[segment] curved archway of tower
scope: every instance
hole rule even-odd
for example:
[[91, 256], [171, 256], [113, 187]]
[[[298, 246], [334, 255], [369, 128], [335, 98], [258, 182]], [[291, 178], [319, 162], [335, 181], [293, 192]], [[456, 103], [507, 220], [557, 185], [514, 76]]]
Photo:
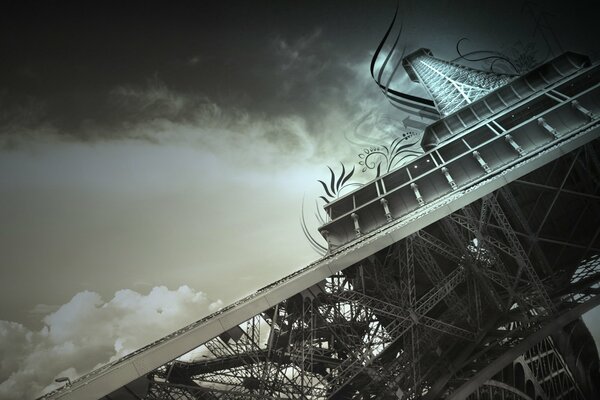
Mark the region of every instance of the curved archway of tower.
[[534, 397], [535, 399], [535, 388], [533, 383], [531, 380], [527, 380], [526, 386], [526, 390], [525, 391], [527, 395], [533, 399]]
[[515, 363], [514, 373], [515, 373], [514, 377], [515, 381], [515, 387], [521, 391], [525, 392], [525, 374], [524, 369], [521, 363], [517, 362], [518, 363]]

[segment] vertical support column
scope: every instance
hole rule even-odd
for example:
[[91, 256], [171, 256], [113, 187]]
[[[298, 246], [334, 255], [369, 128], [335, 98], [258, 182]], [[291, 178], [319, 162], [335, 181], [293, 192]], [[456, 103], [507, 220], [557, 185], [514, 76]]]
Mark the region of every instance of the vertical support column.
[[594, 117], [593, 113], [589, 110], [583, 107], [577, 100], [573, 100], [571, 103], [572, 107], [581, 113], [585, 116], [590, 120], [592, 120]]
[[455, 190], [457, 189], [457, 186], [451, 175], [446, 167], [443, 167], [441, 170], [445, 177], [448, 182], [454, 191]]
[[387, 221], [390, 222], [392, 221], [392, 217], [390, 212], [387, 199], [383, 198], [381, 198], [380, 203], [382, 204], [386, 218]]
[[354, 229], [356, 236], [356, 237], [360, 237], [362, 233], [361, 234], [360, 228], [358, 216], [356, 213], [352, 213], [351, 216], [352, 219], [354, 224]]
[[524, 249], [509, 221], [498, 201], [494, 196], [489, 196], [489, 203], [492, 212], [498, 224], [502, 227], [504, 235], [511, 249], [515, 251], [517, 256], [515, 260], [519, 266], [519, 268], [516, 274], [512, 290], [514, 291], [522, 272], [524, 271], [532, 285], [532, 292], [537, 295], [537, 299], [547, 315], [554, 311], [555, 307], [551, 300], [543, 283], [536, 272], [527, 252]]
[[523, 149], [516, 143], [510, 134], [505, 135], [505, 139], [511, 146], [514, 150], [518, 152], [519, 155], [522, 156], [525, 154]]
[[558, 138], [558, 132], [553, 127], [548, 124], [544, 118], [538, 118], [537, 123], [538, 121], [538, 124], [555, 138]]
[[486, 297], [490, 305], [502, 312], [504, 307], [499, 295], [492, 285], [489, 284], [488, 280], [481, 271], [477, 261], [471, 252], [466, 248], [470, 241], [468, 237], [464, 235], [459, 228], [454, 226], [452, 217], [443, 219], [441, 226], [448, 238], [453, 241], [457, 249], [461, 249], [463, 253], [465, 263], [464, 264], [472, 273], [477, 281], [483, 288], [483, 293]]
[[411, 349], [412, 360], [411, 365], [412, 363], [413, 386], [412, 384], [413, 393], [417, 393], [418, 386], [420, 379], [420, 368], [419, 355], [418, 332], [418, 324], [413, 324], [410, 329]]
[[[535, 235], [529, 223], [527, 218], [512, 193], [509, 187], [504, 187], [499, 190], [506, 201], [511, 212], [515, 214], [522, 227], [529, 236], [533, 238]], [[528, 253], [533, 252], [536, 258], [536, 262], [540, 265], [548, 276], [553, 276], [551, 268], [545, 254], [541, 249], [537, 241], [533, 241], [528, 249]], [[556, 284], [556, 278], [552, 278]]]
[[472, 154], [478, 162], [480, 165], [485, 171], [485, 172], [490, 173], [491, 171], [491, 170], [488, 165], [483, 159], [478, 151], [474, 151]]
[[418, 186], [416, 183], [412, 183], [410, 186], [413, 191], [420, 206], [423, 206], [425, 203], [423, 198], [422, 197], [418, 188]]
[[413, 237], [409, 236], [404, 240], [405, 244], [406, 268], [408, 291], [407, 293], [408, 297], [409, 308], [412, 309], [416, 302], [416, 291], [414, 269], [414, 260]]
[[419, 381], [419, 361], [417, 338], [417, 328], [418, 318], [414, 310], [417, 302], [415, 268], [414, 247], [414, 236], [412, 235], [404, 239], [406, 260], [406, 273], [408, 309], [410, 317], [413, 321], [410, 328], [409, 335], [411, 354], [412, 378], [413, 378], [412, 385], [413, 392], [416, 391], [417, 385]]

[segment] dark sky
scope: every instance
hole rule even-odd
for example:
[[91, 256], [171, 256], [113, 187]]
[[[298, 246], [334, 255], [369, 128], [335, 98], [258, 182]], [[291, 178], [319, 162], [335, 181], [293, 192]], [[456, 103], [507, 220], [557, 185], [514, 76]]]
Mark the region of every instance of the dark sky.
[[[390, 21], [397, 2], [393, 0], [369, 1], [60, 1], [3, 1], [0, 13], [0, 357], [0, 398], [25, 398], [44, 388], [58, 374], [73, 376], [154, 339], [140, 334], [148, 321], [155, 321], [146, 330], [159, 336], [294, 271], [317, 258], [302, 235], [299, 220], [303, 208], [312, 219], [312, 201], [319, 195], [316, 180], [328, 177], [326, 166], [353, 165], [363, 147], [394, 135], [405, 116], [390, 106], [371, 80], [368, 69], [370, 59]], [[581, 52], [598, 59], [600, 30], [593, 1], [400, 1], [404, 27], [401, 43], [408, 51], [426, 46], [443, 59], [457, 58], [455, 44], [465, 36], [464, 50], [496, 50], [515, 57], [529, 47], [538, 62], [562, 49]], [[409, 92], [424, 95], [423, 90], [400, 74], [396, 82]], [[112, 324], [121, 327], [116, 333], [103, 330]], [[371, 179], [357, 173], [358, 182]], [[467, 63], [484, 68], [486, 63]]]
[[[143, 85], [155, 76], [171, 89], [183, 93], [202, 94], [217, 102], [238, 106], [253, 112], [315, 114], [328, 112], [320, 107], [321, 91], [344, 90], [344, 82], [350, 78], [339, 67], [340, 63], [354, 64], [362, 61], [378, 41], [395, 7], [395, 1], [304, 1], [300, 3], [279, 1], [176, 2], [114, 1], [81, 2], [52, 0], [42, 2], [12, 1], [4, 5], [0, 18], [0, 46], [3, 60], [0, 81], [4, 118], [27, 118], [17, 113], [29, 107], [29, 117], [51, 122], [63, 132], [80, 135], [82, 121], [103, 125], [133, 118], [132, 111], [110, 101], [110, 93], [116, 86]], [[461, 37], [469, 37], [472, 49], [500, 50], [517, 42], [540, 41], [545, 21], [569, 50], [584, 51], [590, 48], [598, 33], [591, 9], [593, 2], [529, 2], [430, 1], [401, 4], [407, 27], [405, 41], [409, 46], [433, 48], [439, 56], [455, 56], [454, 45]], [[292, 63], [290, 57], [302, 47], [301, 57]], [[536, 32], [535, 18], [540, 18], [540, 29]], [[282, 48], [282, 40], [291, 48]], [[342, 92], [338, 101], [345, 100]]]
[[[379, 38], [382, 29], [368, 29], [388, 20], [394, 2], [382, 2], [376, 6], [363, 2], [303, 2], [301, 6], [286, 2], [243, 1], [225, 2], [153, 2], [133, 1], [81, 2], [47, 1], [34, 5], [17, 1], [8, 6], [9, 12], [3, 12], [1, 46], [4, 50], [1, 81], [6, 103], [26, 104], [37, 101], [43, 103], [43, 115], [62, 129], [74, 131], [84, 118], [103, 123], [114, 122], [128, 112], [106, 102], [106, 98], [115, 87], [123, 85], [144, 85], [150, 78], [157, 77], [172, 89], [184, 93], [203, 94], [216, 101], [266, 113], [312, 112], [317, 104], [307, 101], [306, 94], [317, 95], [312, 87], [324, 85], [342, 87], [346, 76], [337, 69], [327, 67], [328, 63], [343, 61], [353, 63], [361, 60]], [[308, 55], [285, 69], [287, 54], [280, 41], [302, 47], [302, 40], [309, 40], [312, 35], [320, 37], [316, 43], [309, 43]], [[326, 70], [322, 73], [306, 76], [306, 71], [322, 69], [324, 64]]]

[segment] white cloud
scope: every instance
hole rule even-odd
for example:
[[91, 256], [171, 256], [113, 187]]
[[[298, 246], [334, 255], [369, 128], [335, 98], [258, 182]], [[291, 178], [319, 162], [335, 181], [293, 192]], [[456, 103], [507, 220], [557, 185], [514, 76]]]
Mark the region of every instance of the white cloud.
[[185, 93], [172, 90], [156, 77], [142, 87], [125, 86], [114, 88], [111, 93], [111, 101], [124, 114], [123, 119], [117, 126], [89, 128], [96, 131], [81, 137], [141, 139], [160, 144], [175, 143], [196, 147], [214, 154], [227, 161], [240, 165], [269, 166], [301, 162], [314, 157], [316, 150], [315, 138], [319, 132], [314, 132], [308, 127], [306, 118], [293, 114], [274, 116], [258, 112], [253, 112], [230, 105], [222, 105], [202, 95]]
[[41, 304], [37, 304], [28, 312], [35, 315], [46, 315], [51, 313], [57, 311], [60, 306], [56, 305]]
[[[79, 183], [80, 171], [98, 179], [84, 179], [86, 183], [94, 182], [94, 199], [99, 188], [110, 196], [122, 180], [114, 176], [135, 177], [126, 181], [127, 190], [155, 190], [156, 181], [163, 185], [123, 219], [136, 218], [140, 210], [149, 210], [148, 202], [176, 185], [211, 188], [201, 197], [194, 197], [183, 191], [186, 201], [201, 199], [193, 205], [195, 218], [210, 226], [211, 217], [199, 218], [197, 209], [200, 203], [203, 209], [236, 210], [237, 203], [229, 198], [233, 188], [242, 183], [248, 194], [246, 200], [258, 211], [256, 217], [242, 207], [238, 213], [230, 216], [213, 213], [231, 239], [238, 238], [245, 258], [234, 261], [251, 270], [259, 265], [262, 273], [242, 279], [247, 282], [238, 291], [250, 291], [272, 279], [267, 272], [277, 269], [277, 277], [283, 273], [278, 264], [291, 268], [298, 264], [289, 262], [290, 253], [299, 259], [302, 251], [297, 245], [291, 253], [286, 241], [274, 248], [281, 249], [281, 255], [271, 254], [268, 264], [261, 260], [260, 244], [284, 239], [280, 231], [294, 229], [300, 234], [296, 211], [288, 198], [301, 198], [299, 194], [307, 184], [306, 175], [314, 173], [316, 165], [337, 164], [337, 159], [356, 161], [356, 152], [342, 137], [353, 130], [379, 104], [364, 90], [373, 83], [346, 67], [352, 78], [339, 90], [333, 85], [324, 85], [319, 96], [309, 96], [321, 116], [317, 119], [296, 110], [269, 114], [218, 103], [203, 96], [173, 91], [156, 78], [145, 87], [126, 86], [114, 89], [111, 98], [124, 115], [111, 126], [87, 124], [78, 135], [59, 134], [56, 128], [33, 125], [31, 138], [36, 140], [109, 141], [101, 146], [87, 147], [78, 143], [59, 143], [64, 151], [83, 155], [75, 168], [43, 168], [57, 177], [57, 171], [66, 174], [59, 179]], [[120, 291], [108, 302], [95, 292], [82, 292], [58, 309], [41, 304], [33, 308], [32, 314], [45, 315], [43, 329], [35, 332], [16, 322], [0, 321], [0, 399], [34, 398], [43, 390], [50, 390], [54, 385], [46, 386], [59, 376], [75, 377], [140, 347], [222, 306], [223, 302], [208, 300], [204, 294], [183, 286], [175, 291], [158, 286], [145, 295], [128, 289]], [[161, 254], [197, 254], [179, 251], [182, 241], [172, 245], [177, 235], [165, 235], [163, 224], [159, 233], [151, 237], [160, 238]], [[138, 151], [157, 158], [153, 163], [159, 166], [167, 162], [173, 165], [161, 169], [155, 167], [141, 173], [143, 164], [136, 164]], [[253, 226], [253, 237], [250, 241], [243, 232], [231, 232], [230, 226]], [[360, 125], [360, 134], [367, 136], [378, 127], [373, 124]], [[178, 149], [175, 154], [167, 144], [200, 149], [199, 154]], [[298, 51], [306, 51], [307, 43], [317, 40], [317, 35], [297, 44]], [[151, 217], [141, 219], [145, 223], [162, 220], [153, 207]], [[139, 290], [151, 287], [148, 282], [141, 281], [130, 284]], [[148, 143], [136, 143], [137, 138], [164, 145], [149, 149]], [[21, 140], [23, 131], [16, 129], [12, 137], [27, 143], [29, 136]], [[50, 269], [55, 270], [73, 260], [59, 260]], [[188, 270], [175, 266], [173, 274], [185, 274]], [[90, 239], [83, 247], [93, 249], [83, 255], [92, 254], [94, 248]], [[115, 255], [133, 253], [131, 243], [125, 252], [114, 251]], [[40, 174], [42, 186], [49, 182], [47, 174]], [[105, 226], [101, 225], [101, 242], [106, 241]], [[116, 203], [118, 212], [130, 202]], [[226, 184], [217, 187], [216, 178], [223, 178]], [[48, 215], [47, 197], [44, 201], [44, 216]], [[73, 211], [69, 209], [71, 221], [84, 221], [73, 217]], [[169, 226], [176, 226], [173, 219], [165, 219]], [[312, 57], [301, 57], [301, 62], [310, 62]], [[160, 230], [144, 229], [144, 235]], [[48, 235], [42, 235], [43, 243], [49, 243]], [[215, 261], [223, 262], [220, 251]], [[167, 211], [173, 209], [154, 202]], [[132, 279], [124, 273], [119, 279]], [[277, 226], [263, 222], [275, 220]], [[27, 158], [26, 169], [33, 164]], [[148, 266], [144, 261], [132, 264]], [[188, 162], [190, 158], [199, 159], [194, 163]], [[328, 176], [324, 165], [321, 173]], [[202, 178], [191, 179], [193, 173]], [[281, 207], [286, 203], [292, 211]], [[11, 226], [27, 226], [21, 222]], [[186, 215], [186, 224], [193, 219]], [[203, 258], [211, 251], [203, 251]], [[209, 259], [204, 265], [213, 265]], [[144, 276], [152, 282], [145, 270]]]
[[173, 291], [163, 286], [157, 286], [145, 295], [128, 289], [118, 291], [111, 300], [105, 301], [95, 292], [85, 291], [78, 293], [67, 303], [43, 318], [44, 326], [40, 331], [33, 331], [19, 323], [0, 320], [0, 399], [31, 399], [58, 386], [53, 380], [58, 377], [68, 377], [72, 380], [98, 366], [114, 360], [198, 319], [222, 306], [222, 300], [211, 301], [201, 292], [184, 285]]

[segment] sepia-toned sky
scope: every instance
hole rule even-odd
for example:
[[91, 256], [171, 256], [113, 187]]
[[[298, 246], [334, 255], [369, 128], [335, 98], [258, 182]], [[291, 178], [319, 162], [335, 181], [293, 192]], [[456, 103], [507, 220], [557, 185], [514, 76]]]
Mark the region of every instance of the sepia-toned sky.
[[[130, 351], [298, 269], [317, 258], [304, 237], [299, 223], [304, 200], [306, 213], [311, 218], [319, 188], [315, 180], [328, 177], [327, 166], [354, 165], [362, 148], [353, 138], [360, 129], [363, 137], [395, 129], [406, 116], [394, 110], [372, 82], [367, 66], [394, 12], [396, 1], [230, 1], [226, 2], [8, 1], [0, 14], [0, 321], [0, 398], [31, 398], [62, 373], [74, 377], [89, 368]], [[530, 45], [539, 60], [562, 49], [580, 52], [598, 58], [600, 32], [591, 2], [402, 1], [400, 9], [405, 23], [403, 42], [407, 50], [426, 47], [445, 60], [457, 57], [455, 46], [462, 37], [465, 50], [497, 50], [515, 55]], [[401, 77], [405, 90], [425, 96], [421, 88]], [[356, 180], [370, 179], [359, 171]], [[112, 323], [121, 328], [105, 332]], [[138, 334], [145, 326], [150, 333]]]

